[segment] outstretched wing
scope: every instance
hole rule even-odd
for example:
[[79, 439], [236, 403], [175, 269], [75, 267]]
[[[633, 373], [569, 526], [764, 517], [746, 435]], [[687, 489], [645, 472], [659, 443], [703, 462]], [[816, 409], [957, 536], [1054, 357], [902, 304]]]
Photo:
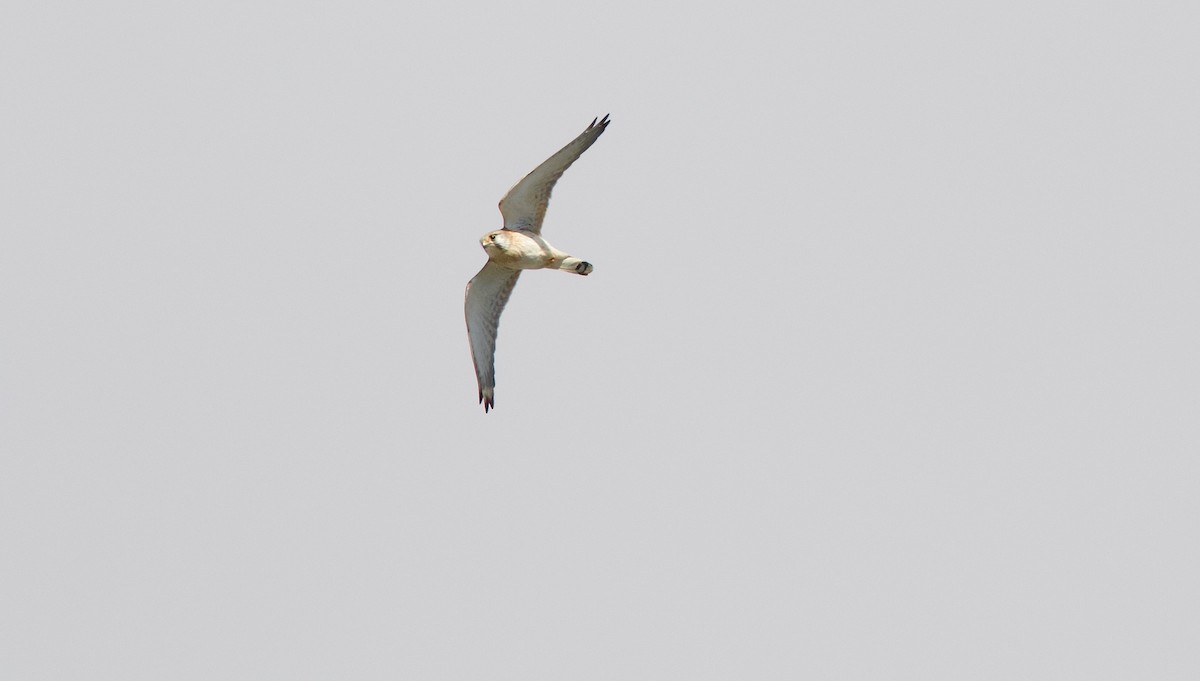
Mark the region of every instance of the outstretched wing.
[[506, 269], [489, 261], [467, 285], [465, 300], [465, 314], [471, 350], [478, 382], [480, 402], [484, 404], [485, 412], [494, 406], [494, 357], [499, 317], [510, 296], [521, 271]]
[[498, 204], [504, 220], [504, 229], [522, 230], [540, 233], [552, 189], [565, 170], [589, 148], [604, 131], [610, 122], [607, 114], [602, 120], [592, 122], [584, 132], [536, 168], [512, 188]]

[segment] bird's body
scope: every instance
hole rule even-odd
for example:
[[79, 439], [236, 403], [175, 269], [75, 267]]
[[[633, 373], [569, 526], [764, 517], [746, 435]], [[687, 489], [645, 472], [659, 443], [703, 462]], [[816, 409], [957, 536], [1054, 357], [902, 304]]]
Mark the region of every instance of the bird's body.
[[553, 247], [539, 234], [520, 231], [497, 230], [482, 237], [480, 241], [489, 258], [489, 262], [508, 269], [519, 270], [551, 268], [572, 271], [585, 275], [591, 272], [591, 265]]
[[479, 399], [488, 412], [494, 405], [494, 355], [499, 317], [522, 270], [551, 268], [582, 275], [590, 274], [593, 269], [591, 264], [553, 247], [540, 234], [551, 191], [561, 175], [605, 130], [609, 121], [606, 115], [602, 121], [594, 120], [582, 134], [531, 172], [509, 191], [499, 204], [505, 227], [483, 235], [480, 242], [489, 258], [483, 269], [467, 284], [465, 310], [469, 338], [479, 387]]

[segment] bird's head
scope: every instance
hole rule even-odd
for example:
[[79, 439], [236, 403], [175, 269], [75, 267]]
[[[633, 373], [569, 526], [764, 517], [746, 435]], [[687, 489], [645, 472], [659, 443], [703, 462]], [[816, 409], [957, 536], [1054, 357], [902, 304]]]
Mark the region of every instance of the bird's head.
[[480, 242], [485, 251], [489, 252], [498, 251], [503, 252], [508, 248], [509, 242], [509, 236], [505, 230], [496, 230], [484, 235], [480, 240]]

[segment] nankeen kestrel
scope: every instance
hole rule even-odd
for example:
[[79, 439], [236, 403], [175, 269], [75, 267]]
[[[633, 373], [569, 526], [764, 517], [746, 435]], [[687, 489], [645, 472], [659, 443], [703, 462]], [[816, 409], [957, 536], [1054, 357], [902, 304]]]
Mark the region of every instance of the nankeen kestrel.
[[541, 237], [540, 232], [552, 189], [565, 170], [604, 132], [609, 122], [607, 114], [602, 120], [594, 121], [575, 139], [536, 168], [510, 189], [498, 205], [504, 221], [503, 228], [484, 234], [480, 242], [489, 260], [466, 287], [465, 312], [469, 339], [478, 382], [479, 398], [486, 412], [494, 407], [494, 357], [499, 317], [522, 270], [550, 268], [582, 275], [591, 273], [593, 265], [553, 247]]

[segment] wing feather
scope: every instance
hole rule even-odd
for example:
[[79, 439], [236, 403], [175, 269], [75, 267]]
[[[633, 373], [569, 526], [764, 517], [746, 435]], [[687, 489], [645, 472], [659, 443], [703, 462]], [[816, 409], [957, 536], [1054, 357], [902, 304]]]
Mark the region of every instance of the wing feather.
[[609, 122], [607, 114], [602, 120], [595, 120], [575, 139], [545, 161], [512, 187], [499, 204], [504, 221], [504, 229], [523, 230], [540, 233], [552, 190], [558, 179], [596, 140], [605, 130]]
[[507, 269], [489, 261], [467, 285], [465, 297], [465, 314], [472, 355], [478, 383], [480, 402], [484, 404], [485, 412], [493, 408], [495, 383], [494, 358], [499, 318], [519, 277], [520, 270]]

